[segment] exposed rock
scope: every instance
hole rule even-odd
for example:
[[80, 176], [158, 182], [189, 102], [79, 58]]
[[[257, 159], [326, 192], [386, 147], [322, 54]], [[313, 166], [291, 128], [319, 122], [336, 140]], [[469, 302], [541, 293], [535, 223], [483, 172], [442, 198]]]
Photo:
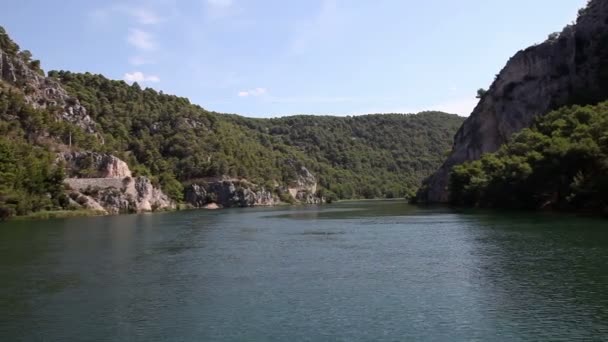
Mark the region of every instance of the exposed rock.
[[425, 182], [417, 197], [421, 202], [447, 202], [449, 197], [447, 188], [449, 181], [449, 173], [453, 166], [471, 160], [479, 159], [482, 154], [495, 151], [515, 133], [531, 125], [536, 117], [564, 105], [594, 103], [608, 98], [608, 7], [608, 1], [600, 0], [591, 0], [586, 9], [581, 12], [576, 25], [567, 27], [558, 35], [553, 35], [543, 43], [519, 52], [511, 58], [477, 106], [455, 136], [452, 152], [441, 168]]
[[221, 208], [215, 203], [210, 203], [205, 205], [201, 208], [205, 209], [210, 210], [216, 210]]
[[198, 208], [202, 208], [211, 203], [214, 203], [222, 207], [241, 207], [264, 206], [272, 206], [279, 203], [278, 197], [264, 187], [258, 186], [245, 180], [224, 178], [222, 179], [210, 179], [191, 184], [186, 188], [185, 195], [185, 199], [188, 204]]
[[59, 155], [59, 160], [65, 161], [67, 174], [71, 177], [104, 178], [119, 178], [132, 177], [132, 174], [127, 164], [120, 159], [108, 154], [103, 154], [92, 152], [67, 152]]
[[85, 208], [105, 211], [110, 214], [129, 213], [174, 209], [176, 204], [157, 187], [156, 187], [145, 177], [132, 178], [128, 177], [123, 179], [113, 178], [69, 178], [64, 181], [69, 187], [69, 197]]
[[174, 209], [176, 204], [146, 177], [140, 177], [132, 178], [132, 174], [126, 163], [112, 155], [89, 152], [72, 152], [60, 154], [57, 160], [66, 162], [66, 167], [69, 177], [78, 176], [82, 178], [67, 178], [64, 182], [70, 189], [69, 197], [85, 208], [97, 210], [103, 210], [110, 214], [128, 213]]
[[62, 109], [58, 115], [58, 119], [64, 120], [74, 124], [90, 134], [96, 132], [96, 124], [88, 114], [86, 108], [81, 105], [79, 100], [69, 95], [65, 89], [56, 81], [40, 74], [37, 70], [33, 70], [27, 63], [18, 57], [12, 56], [0, 49], [0, 80], [4, 81], [11, 85], [24, 91], [26, 101], [35, 108], [40, 108], [57, 107]]
[[217, 179], [211, 178], [197, 181], [186, 187], [185, 194], [186, 203], [198, 208], [202, 208], [211, 203], [214, 203], [221, 207], [241, 207], [264, 206], [273, 206], [282, 203], [276, 192], [281, 192], [293, 199], [288, 201], [306, 204], [319, 204], [324, 202], [324, 199], [317, 196], [317, 183], [313, 174], [308, 171], [305, 167], [301, 167], [298, 171], [298, 175], [296, 179], [286, 187], [280, 187], [276, 182], [274, 191], [265, 187], [257, 185], [243, 179], [232, 179], [228, 177], [224, 177]]
[[207, 196], [207, 192], [204, 185], [195, 183], [190, 185], [186, 188], [184, 196], [186, 203], [187, 203], [197, 208], [201, 208], [211, 202], [211, 198]]
[[324, 202], [324, 199], [317, 196], [317, 182], [315, 177], [306, 167], [302, 166], [297, 170], [297, 177], [294, 181], [290, 183], [287, 189], [290, 195], [297, 201], [301, 203], [310, 204], [319, 204]]
[[95, 200], [91, 197], [83, 194], [79, 192], [70, 192], [69, 197], [72, 204], [72, 201], [83, 208], [102, 212], [109, 213], [106, 209], [100, 205], [98, 201]]

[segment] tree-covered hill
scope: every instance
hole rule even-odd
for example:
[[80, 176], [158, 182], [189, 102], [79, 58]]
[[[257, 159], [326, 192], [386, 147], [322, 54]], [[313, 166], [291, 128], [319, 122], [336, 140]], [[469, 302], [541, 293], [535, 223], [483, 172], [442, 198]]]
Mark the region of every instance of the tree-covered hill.
[[98, 123], [105, 144], [98, 148], [124, 158], [140, 172], [160, 176], [166, 180], [175, 178], [183, 182], [193, 179], [225, 175], [246, 178], [260, 184], [272, 182], [287, 182], [293, 179], [294, 164], [304, 165], [316, 175], [322, 188], [340, 198], [404, 197], [413, 193], [422, 179], [438, 166], [451, 143], [451, 137], [462, 122], [462, 117], [436, 112], [427, 112], [414, 115], [392, 114], [349, 117], [314, 116], [296, 116], [274, 119], [256, 119], [210, 112], [190, 103], [187, 99], [164, 94], [149, 88], [141, 89], [138, 84], [129, 85], [124, 82], [110, 80], [100, 75], [53, 71], [48, 74], [56, 79], [88, 109], [89, 115]]
[[453, 135], [464, 119], [455, 115], [437, 112], [427, 112], [409, 115], [401, 114], [368, 115], [351, 117], [311, 116], [302, 115], [272, 119], [257, 119], [208, 111], [184, 98], [106, 78], [100, 75], [52, 71], [45, 77], [39, 61], [33, 59], [29, 51], [21, 49], [0, 26], [0, 133], [0, 207], [5, 209], [2, 215], [23, 214], [41, 210], [67, 209], [70, 201], [62, 193], [63, 171], [56, 158], [58, 152], [89, 151], [112, 154], [126, 161], [136, 176], [148, 176], [176, 201], [183, 200], [184, 185], [212, 177], [240, 178], [278, 192], [298, 179], [298, 171], [305, 167], [313, 173], [318, 184], [319, 195], [331, 199], [402, 197], [411, 196], [424, 178], [437, 168], [451, 145]]
[[608, 207], [608, 101], [597, 105], [565, 107], [539, 118], [530, 129], [525, 129], [514, 137], [496, 153], [484, 155], [481, 159], [454, 167], [450, 179], [451, 202], [458, 205], [494, 207], [524, 208], [528, 209], [547, 208], [563, 210], [606, 211]]

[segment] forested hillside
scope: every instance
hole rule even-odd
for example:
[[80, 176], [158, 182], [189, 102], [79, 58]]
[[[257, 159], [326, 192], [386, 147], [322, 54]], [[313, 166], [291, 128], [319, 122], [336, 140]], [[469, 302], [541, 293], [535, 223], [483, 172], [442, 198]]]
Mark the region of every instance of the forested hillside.
[[456, 166], [451, 173], [450, 191], [452, 204], [472, 206], [523, 208], [531, 209], [544, 208], [567, 210], [604, 211], [608, 208], [608, 101], [594, 106], [582, 106], [566, 107], [552, 112], [538, 119], [530, 129], [525, 129], [495, 153], [485, 155], [479, 160]]
[[451, 138], [463, 120], [459, 116], [436, 112], [426, 112], [414, 115], [392, 114], [349, 117], [314, 116], [295, 116], [273, 119], [257, 119], [211, 112], [191, 103], [186, 99], [154, 90], [88, 73], [80, 74], [63, 71], [51, 71], [46, 78], [39, 61], [33, 59], [30, 51], [22, 50], [0, 27], [0, 173], [0, 207], [4, 208], [4, 216], [16, 214], [21, 215], [41, 210], [70, 209], [70, 202], [62, 192], [64, 169], [57, 159], [58, 153], [89, 151], [111, 154], [126, 161], [136, 177], [147, 176], [177, 202], [183, 200], [185, 185], [212, 177], [243, 179], [280, 194], [300, 176], [302, 166], [311, 171], [316, 179], [319, 198], [337, 199], [410, 197], [424, 178], [437, 168], [451, 145]]
[[141, 172], [183, 182], [193, 179], [225, 175], [245, 178], [259, 184], [270, 182], [287, 182], [293, 178], [294, 163], [305, 166], [316, 175], [321, 187], [338, 198], [404, 197], [413, 193], [422, 179], [436, 167], [450, 147], [450, 137], [462, 122], [462, 118], [444, 113], [430, 112], [413, 115], [394, 114], [351, 117], [296, 116], [274, 119], [256, 119], [210, 112], [190, 103], [187, 99], [160, 93], [150, 88], [142, 89], [136, 84], [128, 85], [121, 81], [113, 81], [99, 75], [60, 72], [49, 72], [50, 77], [59, 80], [69, 92], [79, 99], [99, 126], [104, 138], [103, 150], [121, 156]]

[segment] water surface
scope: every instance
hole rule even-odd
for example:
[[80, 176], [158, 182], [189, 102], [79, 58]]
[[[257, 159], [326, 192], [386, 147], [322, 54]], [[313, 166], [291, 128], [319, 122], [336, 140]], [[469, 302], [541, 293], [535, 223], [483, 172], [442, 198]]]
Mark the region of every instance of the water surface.
[[608, 226], [606, 220], [559, 215], [485, 212], [459, 213], [446, 209], [418, 208], [396, 201], [342, 203], [320, 207], [224, 210], [7, 223], [0, 224], [0, 341], [332, 341], [587, 340], [608, 340]]

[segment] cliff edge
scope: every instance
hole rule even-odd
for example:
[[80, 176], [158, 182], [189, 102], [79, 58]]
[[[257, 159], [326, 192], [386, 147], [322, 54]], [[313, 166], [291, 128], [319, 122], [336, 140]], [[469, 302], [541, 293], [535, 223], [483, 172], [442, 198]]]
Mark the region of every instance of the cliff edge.
[[535, 118], [552, 110], [566, 105], [595, 103], [608, 98], [608, 0], [590, 0], [586, 8], [580, 10], [576, 24], [568, 26], [560, 33], [551, 34], [545, 42], [520, 51], [512, 57], [498, 75], [488, 91], [483, 96], [471, 115], [463, 124], [455, 136], [452, 151], [444, 164], [430, 177], [424, 183], [417, 195], [417, 201], [425, 203], [444, 203], [449, 201], [449, 174], [453, 166], [472, 160], [479, 159], [482, 154], [494, 152], [515, 133], [532, 125]]

